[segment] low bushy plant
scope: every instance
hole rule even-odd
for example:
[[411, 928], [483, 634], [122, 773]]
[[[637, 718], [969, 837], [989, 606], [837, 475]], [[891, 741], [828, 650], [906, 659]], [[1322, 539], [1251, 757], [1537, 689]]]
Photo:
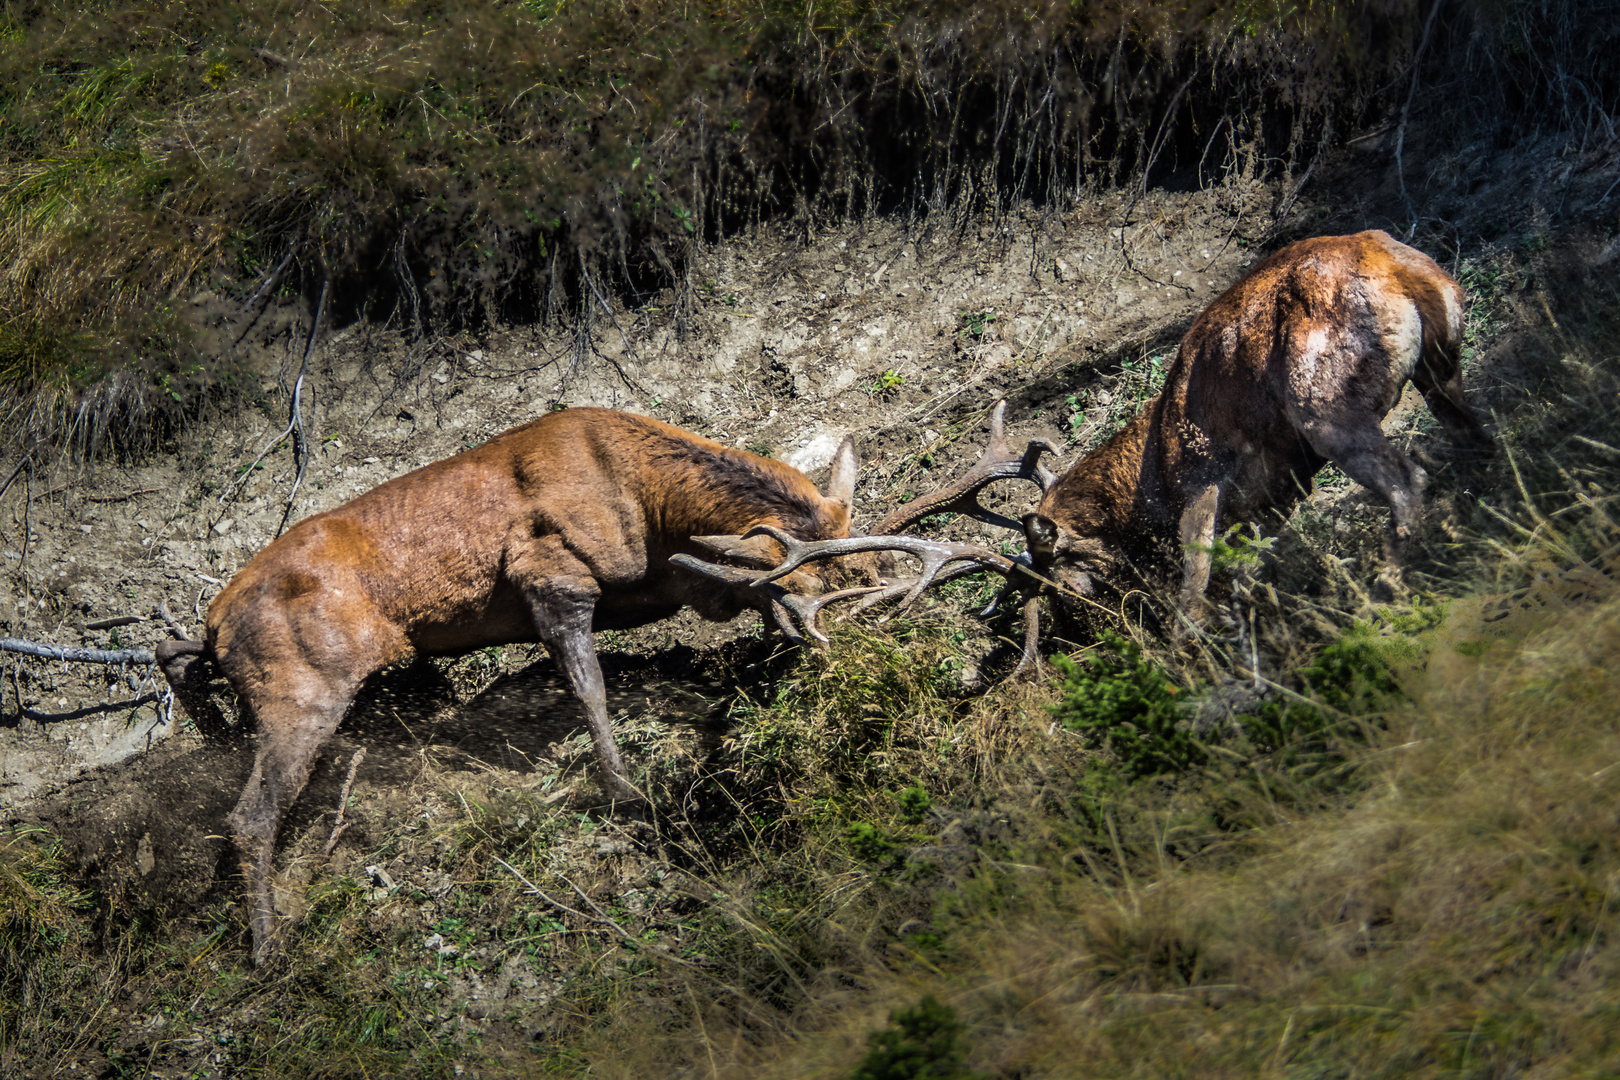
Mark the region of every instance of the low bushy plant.
[[984, 1075], [965, 1066], [966, 1046], [963, 1024], [956, 1019], [956, 1011], [928, 994], [911, 1008], [891, 1014], [891, 1026], [872, 1035], [866, 1055], [851, 1075], [849, 1080], [980, 1080]]
[[1052, 658], [1061, 678], [1061, 700], [1049, 709], [1065, 728], [1090, 733], [1109, 754], [1118, 771], [1130, 780], [1158, 774], [1183, 772], [1204, 762], [1208, 755], [1195, 737], [1182, 707], [1184, 693], [1160, 664], [1145, 655], [1140, 645], [1110, 629], [1104, 631], [1098, 645], [1077, 661], [1061, 654]]

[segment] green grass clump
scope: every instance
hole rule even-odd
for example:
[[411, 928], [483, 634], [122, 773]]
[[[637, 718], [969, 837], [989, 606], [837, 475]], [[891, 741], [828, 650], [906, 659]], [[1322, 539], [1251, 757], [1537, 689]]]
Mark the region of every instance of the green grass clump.
[[866, 1055], [850, 1076], [850, 1080], [981, 1080], [985, 1075], [966, 1068], [963, 1026], [956, 1018], [956, 1011], [926, 994], [914, 1007], [891, 1014], [891, 1027], [872, 1034]]
[[24, 828], [0, 832], [0, 1047], [7, 1031], [14, 1032], [22, 1018], [40, 1007], [40, 995], [56, 970], [70, 963], [87, 946], [84, 918], [92, 897], [73, 882], [68, 864], [59, 844], [41, 830]]
[[1162, 665], [1145, 657], [1141, 645], [1110, 630], [1104, 630], [1100, 643], [1078, 662], [1060, 653], [1051, 659], [1063, 682], [1060, 702], [1051, 707], [1052, 714], [1067, 729], [1093, 733], [1128, 781], [1165, 773], [1181, 773], [1201, 765], [1208, 756], [1192, 732], [1183, 704], [1185, 690], [1174, 683]]

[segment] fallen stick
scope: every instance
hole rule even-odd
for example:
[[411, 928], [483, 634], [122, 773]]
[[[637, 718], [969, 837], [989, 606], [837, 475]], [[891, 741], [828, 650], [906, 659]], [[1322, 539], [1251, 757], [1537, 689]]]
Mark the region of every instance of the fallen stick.
[[155, 662], [153, 651], [145, 649], [112, 650], [72, 647], [62, 647], [12, 638], [0, 638], [0, 652], [10, 652], [67, 662], [78, 662], [108, 665], [137, 664], [151, 667]]
[[347, 825], [345, 813], [350, 791], [358, 769], [365, 755], [365, 747], [357, 750], [352, 759], [345, 779], [340, 791], [332, 830], [323, 848], [323, 855], [330, 857]]
[[139, 616], [122, 616], [108, 618], [85, 624], [85, 630], [98, 631], [143, 622], [143, 618]]
[[141, 489], [117, 495], [99, 496], [84, 496], [85, 501], [99, 503], [113, 503], [125, 501], [137, 497], [154, 493], [158, 493], [161, 489], [153, 487]]
[[0, 485], [0, 498], [4, 497], [14, 482], [31, 460], [33, 455], [33, 448], [26, 451], [4, 483]]
[[185, 626], [177, 621], [170, 612], [165, 598], [160, 600], [155, 610], [156, 615], [166, 624], [170, 631], [177, 639], [186, 640], [190, 639], [190, 635]]

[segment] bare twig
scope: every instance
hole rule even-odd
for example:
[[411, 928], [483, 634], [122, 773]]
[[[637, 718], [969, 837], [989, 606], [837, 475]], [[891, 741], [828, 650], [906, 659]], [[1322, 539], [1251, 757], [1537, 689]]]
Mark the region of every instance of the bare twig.
[[1297, 198], [1309, 181], [1315, 169], [1331, 141], [1332, 135], [1332, 117], [1331, 112], [1325, 119], [1317, 148], [1304, 172], [1279, 205], [1273, 216], [1274, 222], [1280, 225], [1292, 207]]
[[104, 630], [137, 623], [145, 621], [141, 616], [121, 616], [108, 618], [85, 624], [85, 629], [95, 631]]
[[256, 47], [249, 50], [252, 54], [264, 61], [271, 67], [286, 68], [292, 66], [292, 61], [268, 49]]
[[328, 277], [323, 284], [298, 375], [294, 385], [288, 425], [269, 442], [264, 449], [220, 495], [219, 503], [224, 506], [237, 494], [265, 458], [288, 436], [292, 437], [297, 471], [276, 536], [284, 530], [292, 509], [294, 498], [302, 480], [308, 459], [308, 442], [304, 427], [302, 412], [302, 396], [310, 358], [318, 338], [331, 283]]
[[[117, 495], [103, 496], [86, 495], [82, 497], [83, 501], [104, 504], [122, 502], [139, 496], [156, 493], [161, 489], [157, 488], [146, 488]], [[64, 484], [40, 494], [39, 498], [43, 499], [66, 493], [72, 489], [73, 484]], [[4, 494], [4, 489], [0, 487], [0, 495]]]
[[84, 496], [84, 501], [98, 503], [117, 503], [141, 496], [159, 492], [160, 488], [145, 488], [123, 494], [107, 496]]
[[156, 614], [166, 625], [174, 636], [181, 640], [190, 640], [190, 635], [185, 626], [174, 619], [170, 612], [165, 598], [160, 600], [156, 608]]
[[281, 281], [296, 252], [296, 241], [289, 241], [286, 253], [276, 268], [263, 277], [259, 285], [243, 304], [240, 310], [240, 317], [244, 320], [233, 344], [239, 344], [253, 328], [262, 312], [264, 303]]
[[149, 666], [156, 662], [152, 650], [138, 649], [112, 651], [77, 647], [63, 647], [12, 638], [0, 638], [0, 652], [10, 652], [67, 662], [77, 662], [107, 665], [135, 664]]
[[4, 497], [16, 479], [30, 462], [35, 450], [31, 447], [25, 452], [3, 484], [0, 484], [0, 498]]
[[365, 755], [365, 749], [361, 746], [353, 756], [347, 774], [340, 791], [332, 830], [323, 849], [323, 855], [329, 857], [347, 826], [345, 819], [345, 813], [350, 791], [358, 769]]
[[1427, 47], [1438, 12], [1445, 0], [1435, 0], [1425, 24], [1424, 32], [1412, 63], [1412, 75], [1407, 96], [1403, 104], [1398, 127], [1394, 154], [1400, 193], [1407, 212], [1410, 224], [1405, 240], [1410, 241], [1417, 227], [1416, 212], [1405, 184], [1403, 159], [1404, 139], [1410, 108], [1417, 89], [1422, 58]]

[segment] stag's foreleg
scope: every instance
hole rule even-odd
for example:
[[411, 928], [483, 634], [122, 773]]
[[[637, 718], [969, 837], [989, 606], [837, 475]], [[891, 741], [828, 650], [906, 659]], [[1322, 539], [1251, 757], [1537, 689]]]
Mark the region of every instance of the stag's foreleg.
[[584, 707], [605, 795], [614, 802], [638, 802], [642, 797], [631, 784], [616, 745], [607, 711], [605, 683], [595, 648], [592, 626], [601, 588], [580, 563], [579, 572], [565, 575], [525, 575], [521, 564], [516, 569], [540, 639], [568, 680], [571, 688]]
[[1185, 491], [1179, 527], [1179, 539], [1182, 551], [1184, 575], [1180, 601], [1183, 614], [1196, 623], [1202, 616], [1204, 599], [1211, 574], [1222, 484], [1215, 480], [1190, 486]]
[[255, 964], [262, 964], [278, 954], [286, 922], [276, 911], [272, 886], [274, 845], [283, 820], [307, 782], [321, 748], [336, 729], [368, 669], [358, 672], [343, 668], [320, 671], [303, 662], [277, 665], [271, 678], [254, 679], [247, 690], [237, 687], [258, 725], [258, 748], [251, 776], [229, 820], [246, 881]]

